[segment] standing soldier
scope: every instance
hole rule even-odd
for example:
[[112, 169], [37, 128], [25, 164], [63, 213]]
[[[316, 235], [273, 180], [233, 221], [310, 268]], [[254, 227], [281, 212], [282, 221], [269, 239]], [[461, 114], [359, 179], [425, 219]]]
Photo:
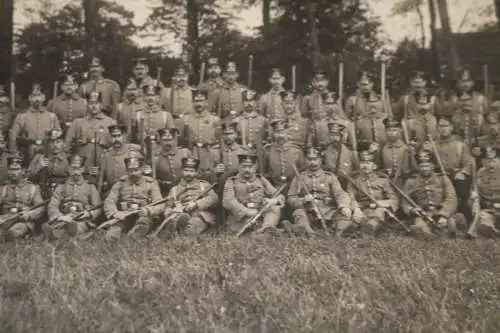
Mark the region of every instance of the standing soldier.
[[[408, 92], [401, 96], [401, 97], [396, 104], [394, 109], [394, 117], [397, 119], [404, 119], [406, 120], [411, 119], [419, 113], [419, 108], [417, 99], [421, 92], [426, 91], [427, 82], [424, 77], [424, 72], [416, 71], [415, 76], [410, 79], [410, 88]], [[429, 113], [436, 114], [436, 106], [435, 99], [433, 96], [429, 102]]]
[[414, 155], [411, 151], [411, 147], [405, 144], [401, 138], [401, 122], [400, 122], [393, 118], [386, 118], [384, 121], [386, 132], [387, 141], [380, 151], [380, 157], [376, 159], [380, 162], [380, 167], [389, 177], [392, 181], [402, 187], [404, 181], [414, 168], [415, 164], [413, 160]]
[[310, 135], [311, 139], [312, 145], [316, 147], [322, 152], [329, 145], [330, 141], [329, 123], [334, 122], [343, 123], [346, 128], [345, 134], [343, 140], [348, 145], [350, 149], [356, 150], [356, 140], [354, 123], [348, 119], [340, 108], [335, 98], [335, 93], [329, 92], [322, 95], [323, 105], [325, 111], [326, 117], [315, 121]]
[[380, 106], [381, 100], [373, 91], [365, 102], [366, 112], [355, 122], [356, 130], [356, 136], [358, 143], [368, 146], [369, 145], [373, 145], [374, 149], [379, 149], [380, 146], [384, 144], [386, 140], [385, 132], [385, 128], [383, 121], [387, 116], [386, 112], [381, 112]]
[[78, 85], [72, 76], [68, 75], [62, 85], [63, 94], [59, 95], [56, 99], [48, 102], [48, 109], [56, 114], [65, 132], [67, 130], [75, 119], [83, 118], [86, 114], [87, 110], [87, 101], [78, 94]]
[[314, 74], [312, 80], [312, 85], [313, 89], [312, 93], [308, 95], [303, 98], [302, 112], [304, 117], [314, 121], [320, 120], [325, 118], [325, 113], [322, 104], [322, 95], [328, 91], [328, 84], [329, 84], [326, 71], [318, 70]]
[[26, 152], [26, 154], [21, 154], [30, 161], [37, 152], [41, 151], [46, 132], [50, 130], [56, 130], [61, 131], [61, 127], [59, 121], [54, 113], [50, 112], [43, 106], [46, 96], [42, 93], [40, 85], [35, 84], [31, 93], [28, 99], [30, 104], [26, 112], [20, 113], [16, 116], [11, 130], [10, 145], [9, 147], [12, 152]]
[[200, 161], [192, 158], [184, 158], [182, 161], [182, 178], [179, 184], [173, 187], [169, 192], [167, 198], [177, 204], [174, 208], [167, 206], [164, 212], [165, 218], [172, 218], [172, 214], [177, 216], [170, 223], [172, 227], [166, 230], [175, 230], [187, 236], [198, 236], [204, 232], [216, 223], [216, 216], [210, 211], [218, 205], [219, 199], [216, 193], [212, 188], [206, 195], [202, 196], [206, 190], [210, 188], [210, 184], [207, 182], [198, 178], [198, 170]]
[[0, 189], [0, 205], [2, 209], [2, 214], [0, 217], [0, 221], [4, 221], [14, 216], [18, 216], [13, 223], [3, 224], [0, 230], [4, 239], [15, 239], [22, 238], [34, 232], [36, 223], [41, 219], [44, 213], [45, 209], [40, 189], [38, 186], [27, 181], [25, 177], [25, 171], [22, 165], [23, 161], [19, 156], [11, 156], [8, 160], [8, 175], [10, 183], [2, 186]]
[[408, 179], [403, 188], [403, 192], [407, 194], [414, 204], [405, 199], [402, 203], [401, 207], [404, 213], [413, 218], [412, 231], [418, 234], [425, 235], [433, 235], [431, 221], [423, 216], [431, 217], [435, 227], [442, 229], [447, 229], [450, 234], [455, 235], [458, 225], [466, 224], [463, 215], [457, 214], [457, 198], [455, 190], [451, 181], [447, 175], [441, 174], [435, 172], [435, 163], [436, 159], [432, 153], [424, 149], [419, 152], [415, 157], [418, 167], [419, 173]]
[[380, 99], [370, 102], [370, 98], [374, 96], [375, 93], [373, 89], [373, 85], [374, 85], [372, 77], [366, 72], [362, 72], [362, 74], [357, 84], [358, 89], [356, 91], [354, 95], [349, 97], [346, 102], [345, 113], [348, 119], [354, 122], [363, 118], [368, 114], [373, 112], [375, 110], [370, 110], [370, 105], [375, 107], [376, 113], [384, 113], [384, 108], [382, 100]]
[[407, 130], [408, 140], [413, 141], [416, 146], [421, 147], [426, 142], [427, 142], [430, 136], [436, 140], [439, 136], [439, 131], [436, 116], [432, 112], [432, 101], [426, 90], [422, 89], [415, 92], [415, 105], [416, 111], [411, 119], [403, 120]]
[[82, 84], [80, 87], [80, 95], [85, 98], [90, 92], [95, 91], [99, 92], [102, 97], [102, 109], [107, 115], [111, 115], [120, 101], [121, 95], [121, 90], [119, 84], [112, 80], [103, 77], [104, 67], [103, 67], [99, 58], [95, 57], [91, 59], [89, 67], [90, 79]]
[[500, 210], [500, 161], [498, 152], [498, 148], [490, 147], [483, 148], [483, 167], [477, 173], [477, 192], [472, 192], [470, 197], [472, 205], [472, 211], [475, 217], [479, 213], [479, 218], [476, 229], [479, 234], [484, 237], [500, 236], [500, 226], [499, 222]]
[[9, 131], [16, 116], [15, 110], [12, 110], [10, 104], [10, 99], [3, 85], [0, 85], [0, 129], [1, 133], [6, 133]]
[[222, 136], [221, 143], [212, 147], [213, 160], [215, 161], [215, 171], [218, 176], [225, 174], [235, 174], [238, 170], [239, 167], [238, 162], [238, 154], [244, 152], [244, 148], [239, 144], [237, 143], [238, 135], [237, 127], [238, 123], [232, 119], [221, 124]]
[[[63, 138], [63, 133], [58, 130], [52, 130], [47, 133], [48, 147], [48, 151], [35, 155], [30, 164], [28, 170], [28, 175], [32, 182], [42, 185], [44, 199], [49, 199], [56, 186], [65, 182], [69, 174], [68, 167], [67, 155]], [[45, 180], [44, 175], [46, 175]]]
[[296, 165], [299, 170], [300, 170], [304, 162], [303, 151], [301, 148], [289, 140], [286, 129], [285, 121], [281, 119], [276, 119], [271, 122], [273, 142], [267, 145], [265, 150], [266, 154], [264, 168], [269, 179], [276, 187], [285, 183], [289, 183], [294, 176], [293, 166]]
[[337, 178], [333, 173], [326, 171], [321, 168], [321, 153], [313, 147], [306, 150], [306, 170], [300, 173], [299, 178], [293, 178], [288, 191], [288, 203], [293, 211], [294, 224], [292, 230], [299, 235], [310, 235], [314, 233], [314, 229], [321, 227], [319, 223], [320, 219], [324, 219], [327, 227], [336, 228], [336, 236], [346, 236], [350, 231], [354, 230], [355, 226], [351, 219], [351, 200], [348, 194], [345, 192]]
[[[271, 88], [268, 92], [261, 96], [260, 101], [259, 113], [268, 119], [284, 118], [284, 113], [281, 95], [284, 90], [283, 85], [285, 78], [281, 72], [279, 68], [274, 68], [270, 77], [269, 81]], [[296, 107], [300, 115], [300, 111], [294, 104], [294, 110]]]
[[124, 98], [122, 102], [118, 105], [114, 115], [111, 117], [116, 120], [118, 124], [126, 126], [127, 130], [127, 134], [129, 142], [137, 142], [140, 140], [137, 138], [132, 136], [133, 127], [137, 118], [137, 113], [143, 111], [145, 107], [144, 102], [142, 96], [142, 91], [140, 92], [135, 80], [131, 79], [124, 92]]
[[[150, 204], [162, 199], [161, 192], [157, 181], [150, 177], [143, 175], [144, 160], [139, 157], [127, 157], [124, 161], [126, 166], [127, 174], [114, 184], [104, 202], [104, 212], [107, 219], [115, 219], [120, 222], [113, 225], [107, 230], [106, 237], [109, 239], [117, 239], [125, 232], [132, 236], [145, 237], [149, 231], [156, 218], [160, 216], [163, 211], [164, 205], [148, 206]], [[139, 216], [135, 215], [130, 216], [130, 212], [139, 210]]]
[[[157, 80], [150, 76], [149, 67], [146, 63], [146, 58], [135, 58], [134, 63], [133, 73], [135, 82], [139, 90], [137, 90], [139, 99], [143, 98], [144, 87], [151, 86], [159, 86], [159, 102], [161, 107], [167, 109], [168, 107], [165, 88], [163, 83], [159, 80]], [[157, 73], [160, 75], [162, 73]]]
[[202, 91], [207, 93], [208, 108], [211, 113], [216, 114], [217, 112], [217, 95], [220, 89], [224, 87], [225, 83], [221, 76], [221, 68], [219, 62], [217, 58], [209, 58], [208, 61], [207, 71], [208, 77], [207, 81], [203, 82], [199, 85], [198, 90]]
[[207, 94], [197, 90], [193, 95], [194, 101], [195, 113], [185, 116], [185, 125], [183, 133], [183, 137], [187, 143], [188, 149], [192, 152], [194, 157], [200, 161], [199, 173], [201, 178], [208, 181], [212, 181], [214, 163], [210, 149], [215, 144], [219, 142], [220, 138], [220, 119], [208, 111]]
[[477, 146], [479, 138], [481, 134], [481, 129], [483, 126], [483, 113], [474, 110], [473, 100], [472, 96], [464, 92], [459, 98], [458, 106], [453, 114], [452, 120], [454, 124], [455, 132], [461, 140], [471, 148]]
[[126, 128], [121, 125], [112, 125], [108, 127], [111, 143], [111, 147], [103, 154], [100, 166], [91, 168], [91, 174], [94, 176], [98, 175], [99, 179], [98, 184], [98, 188], [105, 192], [117, 181], [126, 175], [126, 169], [124, 160], [130, 155], [139, 156], [141, 155], [141, 148], [139, 145], [131, 143], [127, 143], [125, 138], [126, 132]]
[[160, 148], [155, 157], [156, 174], [157, 180], [163, 193], [167, 194], [173, 186], [177, 184], [182, 177], [182, 159], [193, 156], [187, 148], [182, 148], [178, 146], [178, 132], [176, 128], [171, 129], [159, 129], [157, 132], [157, 136]]
[[294, 144], [298, 146], [302, 149], [304, 149], [308, 143], [308, 138], [311, 126], [309, 120], [302, 117], [300, 110], [297, 104], [297, 96], [294, 92], [290, 91], [285, 91], [281, 92], [282, 108], [284, 112], [284, 117], [280, 116], [276, 118], [269, 118], [272, 119], [284, 119], [287, 125], [287, 133], [289, 141]]
[[358, 169], [359, 162], [355, 152], [349, 149], [343, 142], [345, 128], [345, 124], [333, 121], [332, 121], [328, 123], [329, 128], [329, 132], [331, 136], [329, 144], [324, 151], [324, 167], [326, 171], [332, 172], [337, 175], [344, 189], [347, 189], [347, 184], [345, 180], [342, 176], [344, 174], [350, 175], [353, 171]]
[[249, 89], [237, 82], [239, 75], [235, 62], [228, 62], [223, 76], [225, 80], [224, 86], [220, 89], [217, 98], [217, 114], [220, 119], [223, 119], [230, 115], [234, 117], [240, 115], [244, 108], [243, 97], [242, 92]]
[[246, 148], [259, 149], [262, 145], [267, 135], [268, 125], [268, 120], [263, 116], [259, 114], [256, 110], [257, 105], [256, 104], [257, 96], [255, 92], [251, 90], [247, 90], [242, 93], [243, 105], [243, 112], [237, 117], [235, 119], [238, 124], [238, 128], [242, 145]]
[[[228, 216], [226, 221], [228, 229], [231, 233], [237, 233], [245, 224], [250, 219], [254, 218], [257, 214], [261, 213], [262, 226], [256, 232], [261, 233], [267, 230], [276, 230], [279, 224], [285, 199], [283, 195], [276, 192], [276, 188], [264, 177], [257, 175], [257, 166], [258, 156], [250, 151], [238, 155], [239, 161], [239, 170], [237, 175], [228, 178], [224, 186], [222, 203], [224, 208], [228, 211]], [[268, 210], [262, 212], [260, 211], [268, 206]]]
[[[500, 102], [493, 102], [489, 111], [486, 115], [485, 121], [481, 130], [482, 136], [478, 139], [479, 147], [484, 148], [490, 146], [496, 148], [500, 148], [500, 122], [499, 120]], [[480, 149], [474, 146], [473, 151], [473, 156], [480, 156]]]
[[[380, 230], [387, 219], [386, 214], [386, 209], [396, 213], [399, 206], [398, 198], [391, 185], [387, 175], [381, 172], [376, 172], [377, 166], [374, 155], [370, 150], [365, 150], [359, 153], [360, 167], [360, 174], [352, 180], [357, 186], [348, 186], [350, 195], [354, 200], [353, 218], [361, 227], [362, 231], [373, 236]], [[368, 193], [372, 198], [367, 197]], [[376, 200], [375, 204], [372, 199]]]
[[[49, 222], [42, 225], [42, 230], [47, 237], [59, 239], [65, 235], [72, 237], [82, 234], [95, 226], [95, 222], [99, 217], [103, 209], [96, 208], [101, 204], [101, 199], [95, 185], [88, 183], [83, 176], [85, 168], [85, 157], [77, 155], [73, 155], [68, 158], [70, 176], [66, 182], [57, 186], [47, 206]], [[58, 223], [62, 223], [62, 227], [54, 228]], [[79, 217], [77, 221], [75, 217]]]
[[172, 79], [172, 87], [165, 89], [166, 102], [166, 107], [173, 116], [178, 129], [182, 131], [183, 118], [188, 115], [194, 113], [193, 94], [193, 88], [188, 85], [188, 72], [184, 66], [179, 66], [176, 70], [173, 78]]
[[102, 95], [95, 91], [91, 91], [88, 96], [88, 112], [86, 116], [75, 120], [67, 131], [65, 141], [66, 147], [80, 155], [85, 157], [86, 161], [86, 166], [89, 171], [91, 167], [99, 166], [101, 156], [106, 148], [108, 148], [111, 144], [107, 129], [110, 126], [116, 124], [115, 120], [103, 113]]
[[469, 70], [465, 69], [461, 72], [459, 80], [457, 82], [456, 90], [457, 90], [456, 94], [452, 95], [449, 101], [449, 107], [453, 110], [460, 108], [461, 104], [460, 100], [462, 95], [466, 95], [470, 96], [470, 101], [471, 113], [475, 115], [483, 115], [488, 112], [488, 101], [484, 95], [474, 90], [475, 85], [474, 81], [471, 77]]

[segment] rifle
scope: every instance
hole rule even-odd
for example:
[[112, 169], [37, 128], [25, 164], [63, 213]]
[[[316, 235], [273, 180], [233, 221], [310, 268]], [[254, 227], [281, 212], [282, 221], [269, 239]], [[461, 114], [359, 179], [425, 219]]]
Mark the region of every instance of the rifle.
[[[325, 232], [326, 235], [329, 235], [328, 229], [326, 224], [326, 220], [324, 216], [320, 210], [316, 202], [316, 200], [313, 200], [312, 203], [313, 210], [316, 216], [320, 221], [322, 227]], [[311, 194], [309, 190], [307, 188], [296, 167], [295, 163], [293, 163], [292, 166], [294, 172], [301, 187], [302, 188], [303, 188], [306, 193], [306, 195], [310, 196]]]
[[140, 118], [138, 126], [138, 137], [140, 144], [141, 149], [140, 149], [142, 154], [145, 154], [145, 136], [144, 121], [144, 117]]
[[376, 199], [356, 184], [354, 180], [345, 173], [341, 172], [343, 175], [349, 182], [354, 188], [357, 191], [361, 193], [365, 196], [373, 203], [376, 205], [376, 208], [380, 208], [384, 210], [384, 212], [401, 226], [402, 226], [404, 230], [408, 233], [412, 232], [411, 231], [391, 210], [385, 207], [381, 207], [378, 203]]
[[[93, 207], [85, 212], [82, 212], [77, 215], [73, 218], [73, 221], [80, 221], [84, 216], [86, 212], [90, 213], [97, 210], [102, 208], [103, 206], [102, 202], [101, 204], [97, 205], [98, 206]], [[60, 228], [69, 223], [65, 222], [61, 222], [57, 224], [52, 228], [56, 229]], [[71, 221], [70, 223], [72, 223]]]
[[[44, 198], [48, 198], [50, 197], [48, 181], [49, 175], [49, 166], [43, 168], [40, 172], [41, 172], [40, 177], [40, 184], [42, 188], [42, 194]], [[47, 159], [49, 159], [49, 152], [50, 148], [49, 145], [49, 141], [47, 132], [46, 132], [43, 149], [43, 157]]]
[[[271, 208], [271, 205], [268, 203], [252, 218], [240, 229], [236, 235], [236, 238], [239, 238], [243, 233], [257, 222], [263, 214]], [[285, 183], [284, 183], [274, 192], [271, 198], [272, 199], [276, 199], [281, 193], [285, 188], [287, 184]]]
[[[163, 221], [157, 229], [151, 236], [152, 237], [157, 237], [161, 231], [162, 231], [166, 224], [173, 220], [175, 216], [176, 217], [177, 217], [179, 213], [177, 212], [173, 212], [172, 214]], [[211, 186], [206, 189], [195, 198], [189, 201], [196, 201], [202, 198], [210, 192], [217, 184], [218, 183], [213, 183]], [[179, 202], [174, 202], [175, 207], [176, 206], [183, 206], [186, 202], [181, 201]], [[183, 193], [187, 190], [185, 189], [178, 194], [181, 194]]]
[[[480, 213], [480, 209], [476, 210], [478, 211], [473, 212], [474, 216], [473, 220], [467, 232], [466, 233], [467, 236], [471, 238], [476, 238], [477, 236], [477, 224], [479, 220]], [[478, 190], [477, 185], [477, 173], [475, 160], [473, 160], [472, 169], [472, 192], [478, 194]], [[472, 198], [472, 207], [479, 207], [480, 201], [479, 196], [477, 195], [476, 197]]]
[[200, 70], [199, 83], [200, 86], [202, 84], [204, 80], [205, 66], [206, 66], [205, 62], [202, 62]]
[[[94, 144], [93, 142], [94, 147], [93, 158], [94, 158], [93, 165], [94, 167], [98, 167], [98, 134], [96, 131], [94, 134]], [[95, 185], [98, 186], [99, 182], [98, 177], [98, 175], [96, 175], [94, 181], [95, 181]]]
[[[0, 221], [0, 227], [6, 229], [8, 229], [17, 222], [20, 217], [20, 213], [16, 213], [16, 214], [10, 216]], [[29, 212], [39, 208], [46, 205], [49, 201], [50, 200], [46, 200], [34, 206], [29, 208], [28, 210]]]
[[248, 77], [248, 88], [250, 88], [252, 83], [253, 65], [253, 54], [251, 54], [247, 57], [249, 57]]

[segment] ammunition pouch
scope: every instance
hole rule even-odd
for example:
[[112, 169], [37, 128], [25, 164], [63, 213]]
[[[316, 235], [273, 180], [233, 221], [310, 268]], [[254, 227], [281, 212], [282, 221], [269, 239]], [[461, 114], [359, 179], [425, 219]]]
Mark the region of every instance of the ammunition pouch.
[[80, 202], [70, 201], [71, 202], [66, 202], [62, 204], [61, 208], [61, 212], [64, 214], [76, 213], [80, 213], [84, 211], [85, 209], [84, 204]]
[[119, 205], [119, 210], [122, 211], [130, 211], [137, 210], [146, 205], [146, 203], [132, 202], [120, 202]]

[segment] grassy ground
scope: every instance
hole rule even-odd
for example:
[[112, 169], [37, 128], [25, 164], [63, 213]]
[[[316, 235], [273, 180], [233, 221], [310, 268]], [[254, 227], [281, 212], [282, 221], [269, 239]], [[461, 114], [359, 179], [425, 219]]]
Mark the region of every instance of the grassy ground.
[[500, 245], [492, 240], [471, 241], [461, 240], [426, 241], [400, 237], [354, 240], [312, 239], [262, 236], [238, 240], [223, 237], [200, 240], [177, 239], [169, 243], [126, 241], [109, 245], [101, 241], [52, 244], [40, 241], [1, 245], [0, 275], [0, 328], [1, 333], [16, 332], [142, 332], [369, 332], [500, 332]]

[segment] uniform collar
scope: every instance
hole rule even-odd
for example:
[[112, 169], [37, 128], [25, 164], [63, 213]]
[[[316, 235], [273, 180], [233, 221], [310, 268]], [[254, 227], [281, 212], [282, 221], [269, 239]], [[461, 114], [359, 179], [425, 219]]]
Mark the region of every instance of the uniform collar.
[[128, 180], [129, 182], [134, 185], [140, 185], [144, 183], [145, 181], [145, 179], [142, 175], [138, 180], [134, 182], [135, 181], [132, 181], [129, 177]]
[[160, 153], [164, 156], [174, 156], [178, 154], [178, 147], [173, 147], [173, 148], [167, 151], [166, 150], [162, 150], [162, 153]]
[[89, 119], [96, 119], [100, 120], [104, 119], [104, 113], [100, 112], [98, 114], [94, 115], [90, 114], [90, 113], [86, 116], [88, 120]]
[[67, 94], [62, 94], [61, 97], [62, 100], [66, 101], [71, 99], [75, 101], [80, 99], [80, 97], [77, 93], [73, 93], [71, 96], [65, 95]]
[[206, 109], [202, 110], [204, 111], [198, 112], [195, 111], [194, 114], [196, 118], [204, 118], [208, 116], [208, 110]]
[[257, 117], [258, 113], [254, 110], [250, 112], [243, 111], [242, 113], [242, 117], [247, 118], [253, 118]]
[[26, 178], [24, 178], [20, 180], [19, 183], [11, 183], [13, 182], [9, 183], [9, 185], [10, 187], [15, 189], [16, 188], [21, 188], [25, 186], [28, 182]]
[[235, 142], [234, 142], [230, 145], [224, 144], [224, 146], [223, 147], [227, 149], [225, 150], [233, 150], [233, 151], [239, 148], [238, 144]]
[[47, 109], [43, 106], [42, 106], [38, 109], [36, 109], [31, 106], [29, 106], [28, 110], [33, 113], [42, 113], [47, 111]]
[[159, 105], [156, 105], [156, 104], [151, 107], [147, 106], [145, 109], [145, 112], [151, 113], [155, 113], [160, 111], [161, 110], [159, 106]]
[[395, 142], [391, 143], [388, 140], [387, 145], [390, 148], [399, 148], [403, 146], [403, 143], [401, 139], [396, 140]]
[[310, 177], [318, 177], [322, 175], [323, 173], [323, 171], [320, 167], [318, 170], [314, 171], [308, 169], [306, 172], [306, 175]]
[[72, 177], [69, 177], [67, 182], [69, 183], [67, 184], [74, 185], [82, 185], [84, 182], [85, 181], [84, 177], [80, 177], [79, 179], [75, 181]]

